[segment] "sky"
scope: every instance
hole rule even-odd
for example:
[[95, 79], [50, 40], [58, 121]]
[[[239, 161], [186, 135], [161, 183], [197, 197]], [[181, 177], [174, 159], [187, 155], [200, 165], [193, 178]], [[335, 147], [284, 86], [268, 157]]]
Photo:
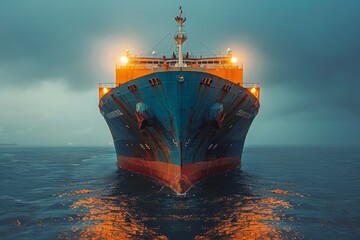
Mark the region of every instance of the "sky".
[[262, 1], [230, 0], [221, 1], [111, 0], [98, 1], [92, 0], [62, 1], [46, 0], [0, 0], [0, 143], [15, 143], [22, 145], [112, 145], [112, 139], [106, 124], [98, 109], [98, 82], [114, 82], [116, 61], [128, 48], [132, 54], [148, 53], [166, 34], [171, 34], [154, 49], [159, 53], [169, 53], [173, 44], [172, 36], [176, 27], [174, 19], [181, 4], [187, 19], [184, 30], [189, 34], [185, 50], [197, 55], [204, 55], [212, 53], [223, 53], [230, 47], [239, 60], [243, 62], [245, 73], [245, 82], [259, 82], [261, 86], [261, 108], [248, 134], [246, 145], [271, 145], [275, 144], [360, 146], [360, 94], [356, 92], [360, 87], [360, 13], [360, 1], [316, 0], [291, 1], [285, 0]]

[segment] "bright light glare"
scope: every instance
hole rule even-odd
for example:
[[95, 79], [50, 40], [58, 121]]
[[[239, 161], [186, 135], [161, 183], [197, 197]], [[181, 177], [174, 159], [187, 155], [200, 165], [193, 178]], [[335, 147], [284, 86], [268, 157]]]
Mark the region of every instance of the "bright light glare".
[[121, 63], [126, 64], [128, 63], [128, 57], [126, 56], [122, 56], [120, 59]]
[[109, 91], [108, 90], [107, 88], [103, 88], [102, 90], [104, 95], [105, 94]]
[[256, 92], [256, 88], [254, 86], [251, 90], [252, 93], [255, 93]]
[[236, 57], [232, 57], [231, 59], [231, 63], [237, 63], [237, 58]]

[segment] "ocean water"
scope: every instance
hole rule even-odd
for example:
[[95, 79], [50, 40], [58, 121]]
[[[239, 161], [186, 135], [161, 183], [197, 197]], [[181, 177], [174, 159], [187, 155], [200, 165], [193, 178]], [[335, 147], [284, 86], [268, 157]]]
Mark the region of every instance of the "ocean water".
[[209, 178], [197, 184], [185, 195], [178, 195], [154, 180], [119, 169], [115, 165], [115, 154], [112, 147], [37, 147], [1, 146], [0, 154], [0, 239], [194, 239], [360, 239], [360, 150], [356, 148], [312, 147], [246, 147], [243, 153], [243, 168]]

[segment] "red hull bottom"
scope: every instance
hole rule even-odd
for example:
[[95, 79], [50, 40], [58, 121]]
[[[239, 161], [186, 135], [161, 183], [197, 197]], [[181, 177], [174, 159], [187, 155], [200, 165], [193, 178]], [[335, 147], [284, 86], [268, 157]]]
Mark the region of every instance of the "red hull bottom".
[[154, 178], [164, 183], [178, 193], [186, 193], [191, 187], [191, 186], [200, 180], [208, 176], [234, 169], [240, 166], [240, 157], [234, 157], [220, 158], [216, 160], [200, 162], [180, 166], [168, 163], [155, 161], [148, 161], [140, 158], [128, 157], [117, 155], [118, 165], [121, 168], [140, 173]]

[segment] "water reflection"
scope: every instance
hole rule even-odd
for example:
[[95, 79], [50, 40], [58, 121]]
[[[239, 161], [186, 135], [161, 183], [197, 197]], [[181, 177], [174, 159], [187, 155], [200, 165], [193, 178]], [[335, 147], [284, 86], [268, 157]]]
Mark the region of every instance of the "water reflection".
[[287, 202], [269, 197], [271, 198], [260, 199], [244, 198], [243, 201], [235, 204], [232, 209], [233, 213], [232, 214], [228, 214], [220, 219], [219, 224], [206, 232], [195, 237], [195, 239], [223, 238], [240, 239], [284, 239], [283, 231], [287, 230], [272, 223], [272, 222], [281, 220], [281, 217], [274, 210], [282, 208], [289, 208], [289, 204]]
[[64, 234], [64, 238], [96, 239], [278, 239], [289, 238], [294, 239], [301, 238], [300, 234], [291, 229], [287, 223], [286, 211], [293, 207], [287, 199], [300, 196], [280, 189], [263, 189], [257, 181], [257, 177], [241, 171], [234, 171], [225, 175], [216, 176], [199, 183], [187, 195], [177, 195], [167, 188], [145, 177], [134, 175], [128, 172], [120, 170], [118, 172], [99, 185], [95, 190], [82, 189], [63, 195], [65, 196], [75, 198], [70, 208], [78, 214], [77, 221], [72, 231]]

